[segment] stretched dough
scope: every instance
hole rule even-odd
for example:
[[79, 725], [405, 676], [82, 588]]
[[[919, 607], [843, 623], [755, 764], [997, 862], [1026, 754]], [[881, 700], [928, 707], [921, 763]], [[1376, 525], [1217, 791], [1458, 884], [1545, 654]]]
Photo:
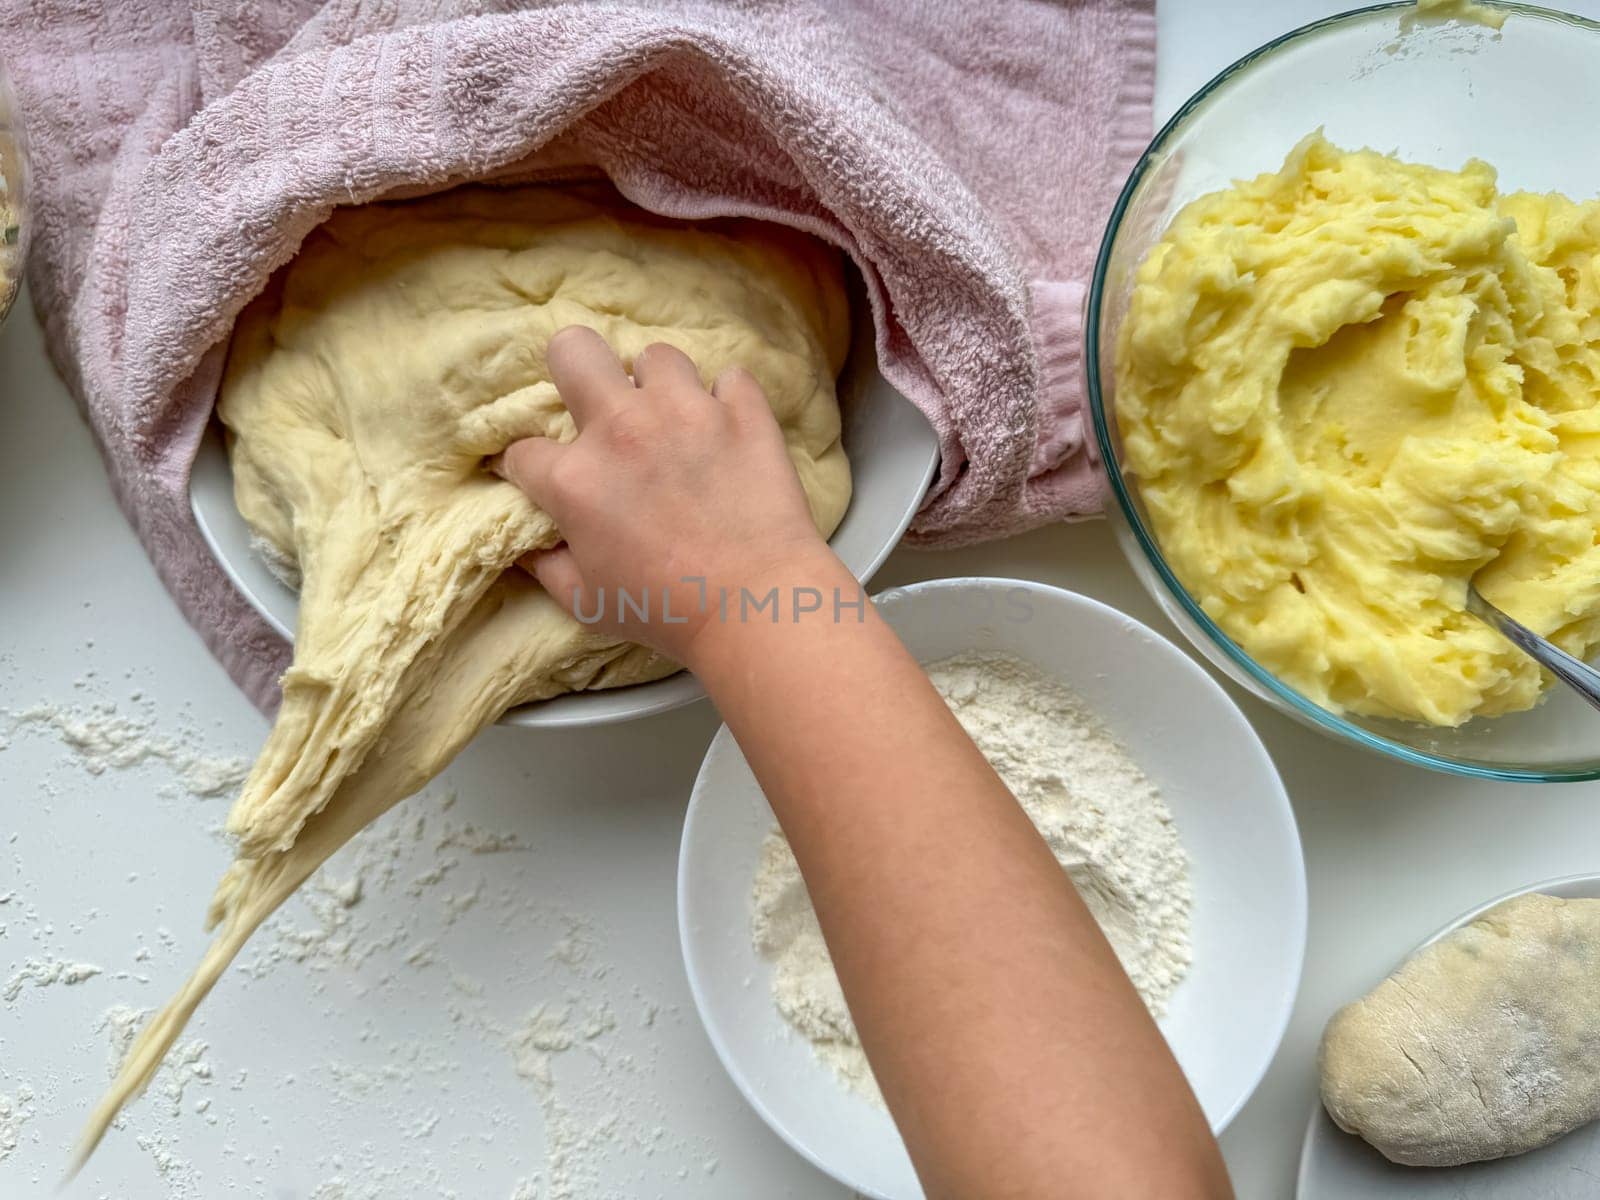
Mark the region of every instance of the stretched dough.
[[708, 380], [730, 365], [746, 366], [765, 387], [821, 531], [833, 532], [851, 493], [834, 384], [848, 344], [848, 313], [837, 254], [795, 232], [751, 221], [667, 222], [627, 206], [606, 188], [584, 185], [565, 188], [461, 189], [423, 200], [338, 211], [237, 322], [217, 412], [229, 430], [238, 508], [281, 567], [297, 568], [302, 582], [296, 649], [273, 730], [227, 821], [239, 854], [217, 888], [207, 919], [218, 935], [186, 985], [143, 1029], [83, 1136], [82, 1163], [125, 1102], [142, 1090], [202, 999], [261, 922], [354, 833], [440, 772], [479, 730], [511, 707], [565, 692], [638, 683], [679, 669], [646, 649], [598, 635], [569, 617], [514, 563], [524, 553], [559, 541], [553, 522], [517, 489], [483, 470], [483, 458], [528, 435], [571, 440], [576, 432], [547, 374], [543, 348], [555, 330], [572, 323], [595, 327], [626, 361], [653, 341], [684, 349]]
[[1322, 1098], [1330, 1115], [1343, 1130], [1360, 1135], [1394, 1162], [1416, 1166], [1447, 1166], [1514, 1155], [1540, 1147], [1600, 1116], [1600, 1074], [1595, 1061], [1596, 1030], [1600, 1028], [1600, 992], [1594, 985], [1600, 966], [1600, 900], [1571, 900], [1532, 894], [1511, 899], [1415, 955], [1367, 996], [1341, 1009], [1328, 1024], [1321, 1047]]

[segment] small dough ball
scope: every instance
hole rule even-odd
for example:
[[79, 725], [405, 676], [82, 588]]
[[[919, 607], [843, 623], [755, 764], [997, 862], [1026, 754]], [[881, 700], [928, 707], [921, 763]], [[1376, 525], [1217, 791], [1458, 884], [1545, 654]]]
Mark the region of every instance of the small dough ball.
[[1413, 956], [1368, 995], [1336, 1012], [1323, 1035], [1320, 1056], [1322, 1100], [1338, 1127], [1362, 1137], [1395, 1163], [1417, 1166], [1450, 1166], [1519, 1154], [1544, 1146], [1600, 1115], [1600, 900], [1570, 900], [1530, 893], [1507, 901]]

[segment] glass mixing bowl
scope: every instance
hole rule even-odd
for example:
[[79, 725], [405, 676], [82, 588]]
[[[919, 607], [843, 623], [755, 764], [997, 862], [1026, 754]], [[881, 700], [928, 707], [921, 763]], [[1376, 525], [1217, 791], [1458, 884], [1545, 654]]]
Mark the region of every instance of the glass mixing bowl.
[[1477, 23], [1429, 20], [1401, 29], [1415, 7], [1409, 2], [1380, 5], [1336, 16], [1289, 33], [1240, 60], [1195, 95], [1159, 133], [1134, 170], [1113, 212], [1096, 267], [1087, 310], [1086, 369], [1093, 424], [1114, 502], [1107, 507], [1125, 553], [1148, 592], [1199, 650], [1233, 680], [1282, 711], [1332, 736], [1408, 762], [1467, 776], [1530, 781], [1600, 779], [1600, 715], [1558, 684], [1534, 710], [1445, 728], [1336, 713], [1303, 696], [1252, 659], [1203, 612], [1165, 562], [1140, 498], [1138, 480], [1124, 471], [1114, 406], [1116, 335], [1129, 306], [1135, 269], [1181, 207], [1202, 195], [1278, 167], [1295, 143], [1320, 126], [1333, 143], [1351, 149], [1367, 147], [1454, 170], [1475, 156], [1497, 167], [1505, 190], [1560, 191], [1577, 200], [1600, 196], [1600, 23], [1515, 3], [1489, 5], [1507, 18], [1500, 32]]

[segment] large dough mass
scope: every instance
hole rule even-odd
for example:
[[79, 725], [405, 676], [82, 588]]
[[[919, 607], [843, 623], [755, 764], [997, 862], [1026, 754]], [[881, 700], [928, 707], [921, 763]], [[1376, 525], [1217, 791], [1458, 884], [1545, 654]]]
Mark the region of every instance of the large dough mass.
[[1567, 900], [1533, 893], [1508, 901], [1413, 956], [1368, 996], [1341, 1009], [1328, 1024], [1321, 1047], [1322, 1096], [1326, 1109], [1341, 1129], [1360, 1135], [1394, 1162], [1418, 1166], [1446, 1166], [1513, 1155], [1540, 1147], [1600, 1116], [1600, 928], [1600, 900]]
[[687, 226], [647, 216], [596, 185], [568, 188], [462, 189], [419, 201], [339, 211], [239, 319], [217, 411], [229, 430], [238, 506], [270, 557], [302, 579], [294, 663], [283, 679], [283, 702], [266, 745], [227, 822], [239, 855], [217, 889], [208, 918], [220, 931], [192, 979], [144, 1028], [85, 1135], [88, 1152], [122, 1105], [144, 1086], [194, 1010], [256, 927], [355, 832], [438, 773], [479, 730], [511, 707], [564, 692], [644, 682], [678, 668], [647, 650], [595, 634], [568, 616], [513, 563], [524, 553], [559, 541], [553, 522], [517, 489], [484, 471], [484, 458], [527, 435], [570, 440], [576, 433], [544, 366], [545, 342], [565, 324], [597, 329], [626, 361], [654, 340], [678, 345], [710, 379], [730, 365], [746, 366], [766, 389], [821, 531], [834, 530], [851, 491], [834, 385], [848, 342], [848, 314], [837, 255], [802, 235], [751, 221], [717, 221]]

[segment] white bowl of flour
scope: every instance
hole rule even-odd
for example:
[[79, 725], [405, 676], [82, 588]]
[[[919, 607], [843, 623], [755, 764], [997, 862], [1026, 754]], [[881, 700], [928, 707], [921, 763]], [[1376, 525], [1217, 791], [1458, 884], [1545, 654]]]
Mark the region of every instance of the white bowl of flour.
[[[1029, 813], [1097, 916], [1183, 1067], [1214, 1129], [1221, 1132], [1256, 1087], [1281, 1039], [1298, 987], [1307, 929], [1304, 869], [1294, 818], [1276, 771], [1246, 719], [1213, 679], [1187, 655], [1143, 625], [1093, 600], [1038, 583], [958, 578], [885, 592], [876, 602]], [[923, 1194], [859, 1050], [792, 859], [737, 745], [724, 727], [702, 766], [688, 811], [679, 866], [679, 922], [688, 979], [708, 1035], [735, 1084], [771, 1127], [807, 1159], [866, 1196], [894, 1200]]]

